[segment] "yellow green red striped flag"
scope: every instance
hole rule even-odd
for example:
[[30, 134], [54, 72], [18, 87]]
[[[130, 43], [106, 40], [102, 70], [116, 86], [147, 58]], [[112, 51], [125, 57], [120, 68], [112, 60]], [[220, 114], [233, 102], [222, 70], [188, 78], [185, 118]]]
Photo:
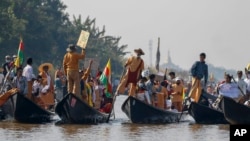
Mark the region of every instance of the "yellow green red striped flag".
[[22, 65], [24, 58], [23, 52], [24, 48], [24, 44], [22, 39], [20, 39], [19, 47], [18, 50], [17, 57], [15, 61], [15, 66], [18, 67], [22, 66]]

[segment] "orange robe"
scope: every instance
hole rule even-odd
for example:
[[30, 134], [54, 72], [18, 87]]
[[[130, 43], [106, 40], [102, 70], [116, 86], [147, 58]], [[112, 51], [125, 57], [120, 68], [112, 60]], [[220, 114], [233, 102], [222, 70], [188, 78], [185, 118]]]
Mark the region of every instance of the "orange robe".
[[[55, 98], [54, 95], [54, 86], [53, 81], [51, 76], [49, 74], [50, 78], [50, 85], [48, 90], [47, 93], [43, 94], [41, 94], [41, 98], [45, 105], [45, 107], [52, 106], [55, 104], [54, 101], [55, 103], [54, 98]], [[48, 80], [46, 72], [40, 72], [39, 75], [41, 75], [43, 79], [42, 83], [43, 87], [47, 85], [48, 85]]]
[[[174, 105], [174, 106], [179, 112], [182, 111], [183, 94], [183, 92], [184, 86], [182, 84], [178, 85], [177, 84], [173, 84], [172, 86], [173, 88], [172, 97], [173, 95], [172, 101], [172, 105]], [[177, 94], [178, 93], [180, 94]]]

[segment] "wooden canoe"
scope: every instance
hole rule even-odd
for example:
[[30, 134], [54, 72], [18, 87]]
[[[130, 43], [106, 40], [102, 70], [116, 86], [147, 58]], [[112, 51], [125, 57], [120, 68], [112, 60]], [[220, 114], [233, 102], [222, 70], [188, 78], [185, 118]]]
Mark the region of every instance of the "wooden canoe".
[[54, 113], [46, 110], [42, 108], [38, 105], [29, 99], [24, 96], [25, 95], [17, 94], [16, 105], [15, 111], [14, 113], [14, 117], [16, 121], [24, 123], [44, 123], [53, 121], [53, 119]]
[[68, 124], [72, 123], [73, 124], [94, 124], [103, 123], [107, 121], [108, 115], [107, 113], [103, 113], [90, 106], [84, 102], [79, 98], [73, 94], [67, 94], [56, 106], [55, 111], [61, 119], [59, 122], [56, 123], [60, 124], [64, 124], [64, 123]]
[[122, 111], [125, 113], [132, 123], [152, 124], [160, 124], [173, 123], [178, 122], [180, 117], [181, 117], [181, 120], [179, 121], [183, 121], [188, 114], [187, 115], [187, 111], [184, 111], [183, 114], [180, 112], [177, 112], [165, 110], [152, 106], [131, 96], [129, 96], [125, 101], [122, 106]]
[[226, 119], [230, 124], [237, 125], [241, 125], [250, 124], [250, 107], [247, 106], [236, 102], [235, 100], [224, 96], [221, 101], [220, 103], [220, 107], [222, 110]]
[[222, 111], [212, 108], [210, 104], [214, 102], [217, 98], [217, 97], [207, 93], [203, 90], [200, 98], [198, 103], [192, 102], [190, 104], [188, 109], [188, 113], [192, 116], [196, 123], [201, 124], [228, 124], [227, 120], [226, 120]]

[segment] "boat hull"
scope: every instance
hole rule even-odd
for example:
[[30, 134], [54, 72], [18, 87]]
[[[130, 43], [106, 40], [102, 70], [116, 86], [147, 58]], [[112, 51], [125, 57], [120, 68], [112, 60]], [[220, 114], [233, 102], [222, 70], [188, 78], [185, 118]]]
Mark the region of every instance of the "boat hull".
[[227, 97], [223, 97], [220, 104], [220, 108], [221, 108], [227, 121], [231, 124], [235, 125], [250, 124], [250, 108], [245, 105], [238, 103], [232, 99]]
[[61, 119], [60, 123], [64, 123], [83, 124], [95, 124], [102, 123], [106, 122], [108, 118], [108, 114], [100, 112], [87, 104], [73, 94], [67, 94], [56, 106], [55, 111]]
[[188, 113], [192, 116], [196, 123], [201, 124], [226, 124], [228, 123], [224, 116], [224, 114], [220, 111], [216, 110], [204, 105], [197, 103], [191, 102], [190, 107], [189, 105]]
[[14, 117], [16, 121], [24, 123], [44, 123], [53, 121], [53, 117], [54, 115], [53, 113], [48, 111], [44, 109], [43, 109], [35, 103], [29, 99], [24, 96], [20, 94], [17, 94], [16, 105], [15, 111], [14, 113]]
[[129, 96], [125, 101], [122, 106], [122, 110], [127, 116], [131, 121], [132, 123], [153, 124], [162, 124], [179, 122], [179, 119], [181, 116], [181, 120], [180, 121], [183, 121], [187, 115], [187, 113], [185, 110], [183, 113], [164, 110], [154, 107], [143, 102], [131, 96]]

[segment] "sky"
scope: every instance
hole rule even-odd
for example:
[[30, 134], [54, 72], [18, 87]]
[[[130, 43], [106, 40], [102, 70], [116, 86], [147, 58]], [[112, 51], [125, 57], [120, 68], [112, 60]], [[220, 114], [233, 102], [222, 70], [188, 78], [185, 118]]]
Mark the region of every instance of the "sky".
[[[250, 61], [250, 2], [249, 0], [62, 0], [63, 3], [68, 6], [66, 10], [71, 17], [80, 15], [85, 19], [88, 15], [91, 19], [96, 18], [96, 26], [102, 28], [105, 24], [106, 34], [117, 37], [121, 37], [120, 45], [127, 44], [128, 46], [127, 51], [133, 52], [134, 49], [139, 48], [143, 49], [146, 54], [142, 57], [147, 65], [151, 64], [155, 65], [157, 44], [158, 36], [160, 39], [160, 49], [161, 53], [160, 64], [166, 62], [167, 58], [167, 52], [170, 51], [172, 62], [184, 69], [190, 69], [193, 63], [198, 60], [200, 52], [205, 52], [207, 56], [206, 62], [219, 67], [223, 67], [227, 69], [243, 70]], [[152, 50], [150, 51], [149, 46], [150, 39], [152, 42]], [[152, 59], [150, 59], [150, 52], [152, 55]]]

